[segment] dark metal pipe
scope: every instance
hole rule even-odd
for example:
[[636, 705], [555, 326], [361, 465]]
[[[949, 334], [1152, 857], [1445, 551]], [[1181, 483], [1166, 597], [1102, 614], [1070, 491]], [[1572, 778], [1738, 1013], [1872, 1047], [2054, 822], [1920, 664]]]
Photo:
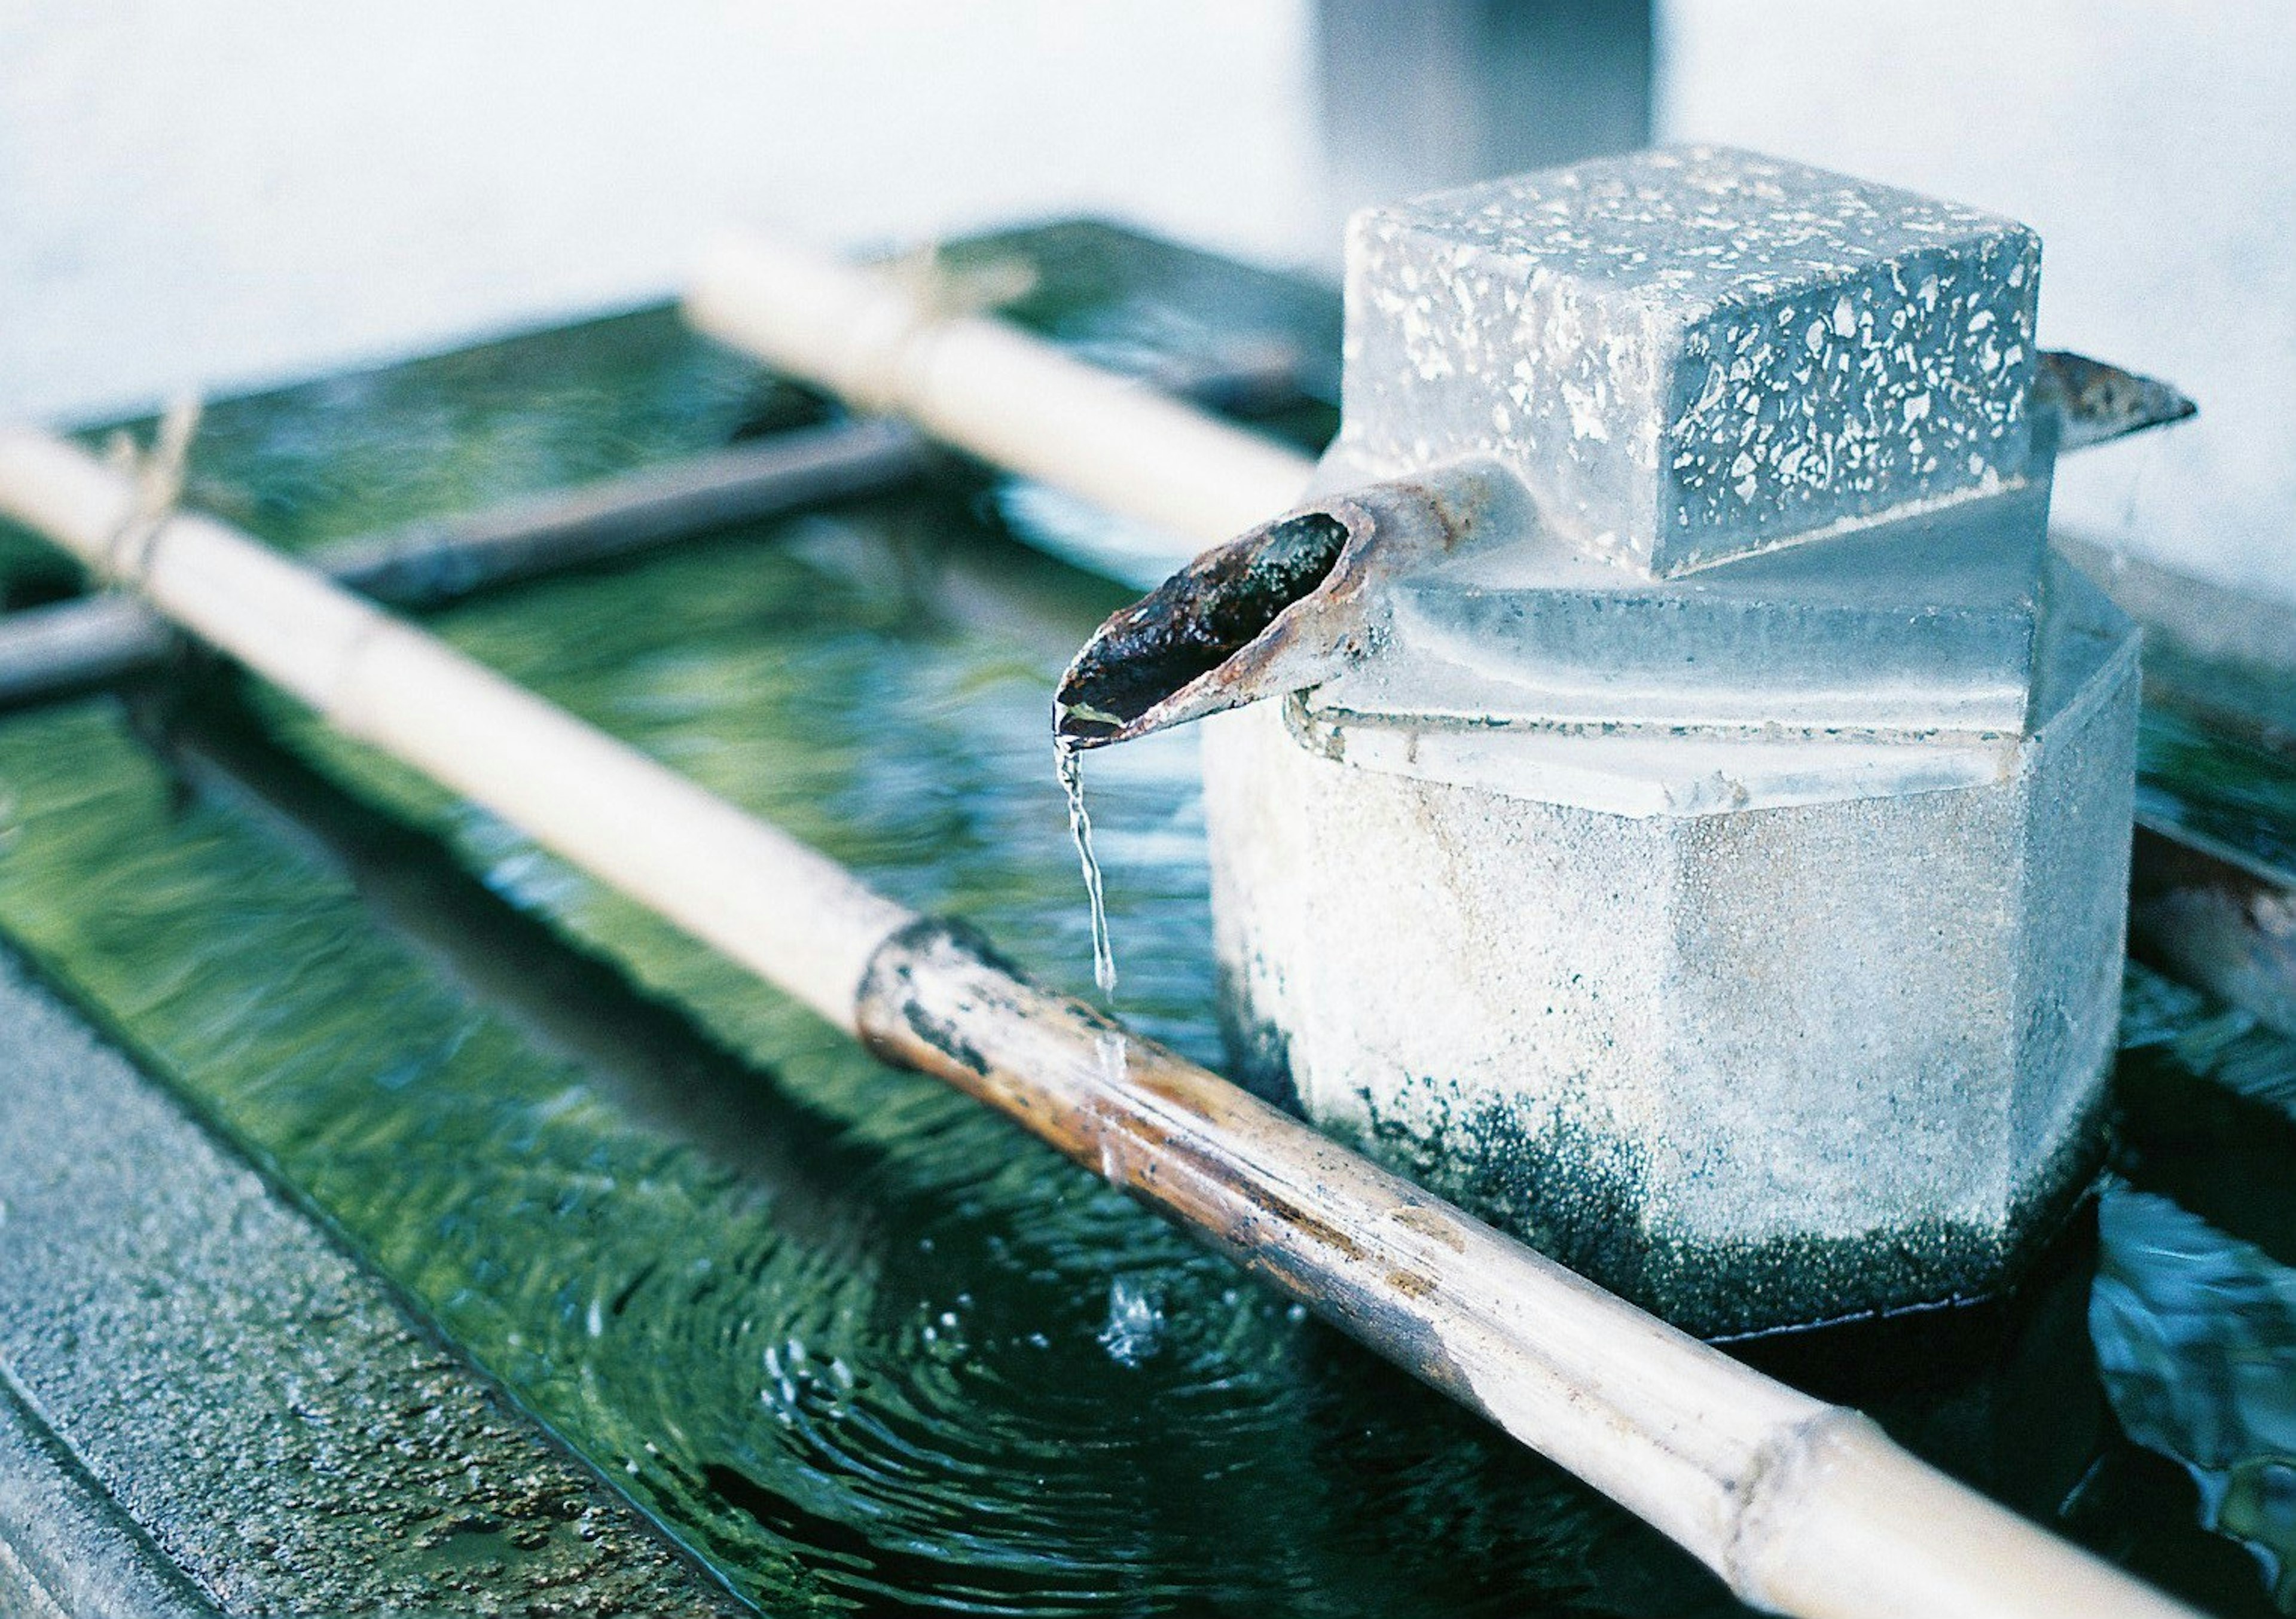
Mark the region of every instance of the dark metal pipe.
[[[935, 454], [920, 433], [903, 423], [871, 419], [801, 429], [566, 490], [543, 493], [462, 516], [420, 521], [327, 547], [310, 560], [339, 582], [394, 605], [414, 608], [436, 604], [488, 587], [631, 555], [680, 538], [812, 504], [889, 488], [917, 477]], [[144, 604], [124, 594], [104, 594], [15, 614], [0, 622], [0, 707], [22, 706], [104, 684], [161, 662], [177, 643], [175, 633]]]

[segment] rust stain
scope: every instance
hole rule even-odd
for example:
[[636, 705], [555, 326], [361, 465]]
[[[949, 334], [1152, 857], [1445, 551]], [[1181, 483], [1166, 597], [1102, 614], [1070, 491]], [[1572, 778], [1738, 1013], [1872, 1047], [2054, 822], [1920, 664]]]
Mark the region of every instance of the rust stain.
[[1385, 1281], [1399, 1293], [1414, 1299], [1426, 1297], [1436, 1290], [1437, 1284], [1431, 1279], [1416, 1272], [1398, 1268], [1390, 1268], [1385, 1274]]
[[[1175, 1140], [1168, 1144], [1168, 1157], [1180, 1159], [1202, 1173], [1202, 1177], [1246, 1207], [1250, 1215], [1273, 1221], [1279, 1230], [1296, 1233], [1309, 1242], [1333, 1250], [1350, 1262], [1364, 1259], [1366, 1250], [1352, 1235], [1305, 1209], [1247, 1173], [1239, 1174], [1235, 1164], [1193, 1141]], [[1257, 1237], [1244, 1246], [1257, 1246]], [[1256, 1217], [1246, 1223], [1257, 1225]]]
[[1422, 1234], [1456, 1253], [1464, 1253], [1465, 1242], [1453, 1220], [1447, 1218], [1442, 1211], [1419, 1205], [1406, 1205], [1396, 1208], [1391, 1216], [1397, 1222]]

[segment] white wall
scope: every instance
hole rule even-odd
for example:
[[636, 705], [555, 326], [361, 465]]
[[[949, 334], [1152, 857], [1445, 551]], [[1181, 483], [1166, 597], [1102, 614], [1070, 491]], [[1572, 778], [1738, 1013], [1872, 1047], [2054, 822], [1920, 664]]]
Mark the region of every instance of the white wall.
[[769, 224], [824, 241], [898, 241], [1017, 217], [1103, 210], [1229, 249], [1283, 261], [1307, 257], [1317, 211], [1305, 0], [407, 0], [332, 5], [304, 0], [11, 0], [0, 9], [0, 415], [75, 415], [164, 393], [295, 372], [673, 288], [700, 240], [729, 220]]
[[2161, 375], [2184, 387], [2202, 406], [2198, 421], [2079, 457], [2061, 471], [2056, 508], [2062, 525], [2176, 566], [2296, 601], [2296, 6], [2281, 0], [1663, 0], [1657, 110], [1660, 139], [1720, 139], [1987, 206], [2031, 223], [2043, 234], [2042, 340]]
[[[1274, 261], [1324, 261], [1308, 0], [8, 0], [0, 6], [0, 416], [91, 414], [190, 383], [218, 388], [668, 290], [709, 231], [729, 219], [767, 223], [828, 241], [893, 241], [1016, 217], [1094, 209]], [[1977, 202], [2029, 219], [2045, 233], [2044, 336], [2177, 380], [2202, 402], [2202, 421], [2071, 463], [2059, 490], [2062, 519], [2097, 537], [2296, 600], [2296, 16], [2286, 0], [1660, 0], [1660, 135], [1732, 140]]]

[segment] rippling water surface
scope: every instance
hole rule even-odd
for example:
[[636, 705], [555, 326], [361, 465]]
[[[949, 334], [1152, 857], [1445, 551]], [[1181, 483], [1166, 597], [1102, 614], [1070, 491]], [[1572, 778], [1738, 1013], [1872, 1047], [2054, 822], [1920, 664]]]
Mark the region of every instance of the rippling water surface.
[[[317, 1206], [480, 1363], [742, 1592], [770, 1611], [1694, 1614], [1734, 1611], [1707, 1578], [1622, 1514], [1277, 1300], [1011, 1126], [930, 1082], [885, 1070], [773, 993], [466, 805], [320, 731], [283, 701], [196, 666], [157, 690], [54, 707], [0, 724], [0, 922], [225, 1131]], [[929, 487], [812, 513], [460, 606], [433, 620], [455, 643], [855, 866], [908, 904], [971, 920], [1043, 977], [1089, 990], [1091, 940], [1047, 737], [1051, 675], [1119, 591], [1015, 545], [999, 523], [1033, 503], [956, 472]], [[2296, 1068], [2286, 1043], [2190, 990], [2134, 970], [2124, 1081], [2130, 1120], [2108, 1192], [2013, 1308], [1760, 1352], [1788, 1376], [1869, 1405], [1913, 1444], [2033, 1514], [2214, 1606], [2264, 1613], [2292, 1593], [2278, 1559], [2296, 1554]], [[200, 497], [288, 545], [610, 470], [810, 415], [812, 405], [684, 337], [658, 312], [218, 409], [200, 454]], [[1215, 1063], [1201, 816], [1185, 734], [1095, 756], [1086, 773], [1129, 1019]], [[1189, 261], [1127, 257], [1089, 232], [1025, 240], [1049, 274], [1031, 318], [1108, 352], [1218, 339], [1170, 310], [1213, 307], [1238, 329], [1318, 331], [1313, 300]], [[2269, 760], [2182, 785], [2156, 747], [2150, 793], [2281, 837], [2292, 822]], [[60, 587], [53, 569], [6, 549], [20, 600]]]

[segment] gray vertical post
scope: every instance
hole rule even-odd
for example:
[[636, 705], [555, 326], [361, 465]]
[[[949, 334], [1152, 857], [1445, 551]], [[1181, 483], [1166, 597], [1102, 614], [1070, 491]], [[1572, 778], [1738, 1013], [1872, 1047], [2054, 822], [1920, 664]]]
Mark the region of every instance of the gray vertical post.
[[1644, 144], [1652, 135], [1652, 0], [1433, 0], [1402, 6], [1374, 0], [1323, 0], [1316, 12], [1316, 66], [1333, 225], [1358, 206], [1447, 186], [1628, 150]]

